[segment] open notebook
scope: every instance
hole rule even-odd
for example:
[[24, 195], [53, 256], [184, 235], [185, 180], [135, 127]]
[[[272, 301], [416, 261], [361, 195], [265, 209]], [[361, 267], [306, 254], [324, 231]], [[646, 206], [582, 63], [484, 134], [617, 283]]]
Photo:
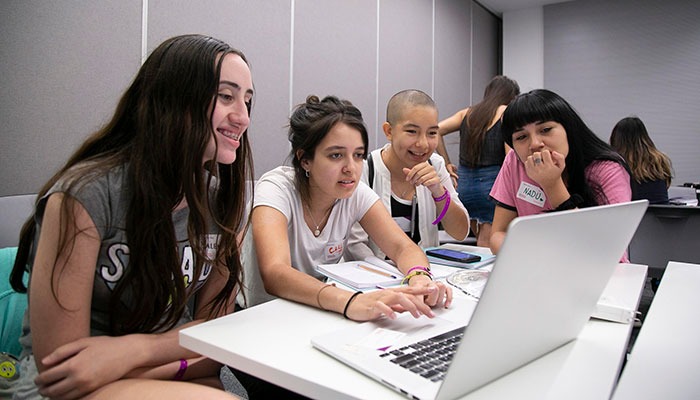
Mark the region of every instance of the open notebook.
[[[644, 200], [634, 202], [516, 218], [509, 227], [507, 236], [478, 303], [464, 299], [456, 301], [449, 318], [439, 317], [432, 319], [422, 317], [417, 320], [405, 315], [393, 321], [386, 319], [365, 323], [312, 338], [313, 346], [411, 398], [422, 399], [450, 399], [466, 394], [567, 343], [576, 337], [595, 309], [598, 300], [645, 211], [648, 203]], [[432, 349], [441, 345], [446, 364], [435, 371], [416, 359], [412, 354]], [[444, 339], [444, 345], [431, 338], [452, 333], [456, 335]], [[429, 338], [434, 344], [416, 344]], [[456, 315], [464, 316], [461, 321]]]
[[[354, 289], [359, 290], [382, 288], [401, 284], [404, 277], [403, 273], [390, 261], [385, 261], [375, 256], [369, 256], [362, 261], [350, 261], [338, 263], [326, 264], [321, 264], [316, 266], [316, 270], [326, 276], [330, 279], [341, 283]], [[431, 264], [431, 271], [434, 277], [438, 279], [446, 277], [454, 272], [455, 270], [444, 265], [436, 264]]]

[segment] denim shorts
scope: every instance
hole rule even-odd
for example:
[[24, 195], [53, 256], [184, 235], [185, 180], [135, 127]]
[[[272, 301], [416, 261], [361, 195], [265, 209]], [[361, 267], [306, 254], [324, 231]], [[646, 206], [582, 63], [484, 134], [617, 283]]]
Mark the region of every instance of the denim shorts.
[[457, 189], [460, 200], [467, 209], [472, 220], [476, 220], [480, 223], [492, 223], [494, 215], [495, 205], [489, 194], [500, 169], [499, 165], [476, 168], [470, 168], [459, 164], [458, 171], [458, 187]]

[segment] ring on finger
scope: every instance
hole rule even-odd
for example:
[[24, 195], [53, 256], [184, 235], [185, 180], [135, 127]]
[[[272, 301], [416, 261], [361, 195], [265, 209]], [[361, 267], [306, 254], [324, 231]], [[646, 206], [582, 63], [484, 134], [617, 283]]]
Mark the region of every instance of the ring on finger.
[[540, 158], [535, 158], [534, 160], [534, 164], [536, 164], [537, 165], [542, 163], [542, 159]]

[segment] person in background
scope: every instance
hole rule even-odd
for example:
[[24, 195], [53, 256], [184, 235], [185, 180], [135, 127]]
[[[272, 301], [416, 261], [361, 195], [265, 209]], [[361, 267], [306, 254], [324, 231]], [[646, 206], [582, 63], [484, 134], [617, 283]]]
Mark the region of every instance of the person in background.
[[[182, 328], [232, 312], [235, 293], [241, 282], [238, 237], [246, 226], [245, 181], [253, 177], [248, 134], [253, 93], [252, 76], [244, 54], [216, 38], [186, 34], [166, 40], [151, 53], [120, 100], [111, 121], [87, 139], [60, 170], [39, 191], [35, 212], [23, 228], [11, 282], [16, 291], [28, 291], [29, 302], [22, 339], [21, 375], [14, 399], [60, 398], [123, 399], [146, 398], [191, 399], [229, 399], [235, 397], [221, 389], [220, 364], [179, 346], [178, 333]], [[20, 282], [26, 267], [30, 273], [28, 289]]]
[[511, 102], [503, 114], [502, 131], [504, 141], [515, 150], [508, 153], [491, 192], [496, 204], [490, 247], [494, 254], [498, 253], [505, 237], [508, 225], [514, 218], [546, 212], [631, 201], [630, 176], [623, 158], [590, 130], [569, 103], [556, 93], [543, 89], [538, 89], [518, 96]]
[[668, 156], [657, 149], [641, 119], [637, 117], [627, 117], [620, 120], [613, 129], [610, 138], [610, 144], [626, 161], [631, 171], [631, 180], [632, 200], [648, 199], [651, 204], [663, 204], [668, 203], [668, 191], [673, 175], [671, 162]]
[[[471, 218], [471, 228], [477, 238], [477, 246], [488, 247], [494, 215], [495, 205], [489, 195], [491, 189], [505, 157], [510, 148], [504, 143], [501, 132], [501, 117], [508, 104], [520, 91], [517, 82], [505, 76], [494, 76], [485, 89], [483, 99], [477, 104], [459, 111], [450, 117], [439, 123], [439, 138], [438, 151], [446, 160], [448, 169], [453, 177], [458, 180], [457, 190], [461, 201], [469, 211]], [[457, 130], [460, 134], [459, 169], [449, 162], [449, 157], [445, 148], [443, 136]]]
[[[387, 120], [381, 126], [389, 143], [371, 152], [367, 159], [362, 178], [378, 195], [397, 223], [415, 243], [424, 248], [439, 246], [438, 223], [454, 240], [463, 241], [469, 233], [469, 214], [459, 200], [442, 157], [434, 152], [438, 142], [438, 109], [431, 97], [422, 91], [410, 89], [399, 92], [392, 96], [387, 105]], [[349, 252], [356, 260], [372, 254], [361, 250], [369, 245], [373, 253], [383, 259], [385, 255], [373, 241], [369, 241], [363, 229], [356, 225], [349, 246]]]
[[[376, 194], [360, 180], [368, 142], [367, 132], [360, 111], [348, 101], [329, 96], [322, 99], [312, 95], [295, 108], [290, 118], [288, 138], [291, 143], [292, 166], [280, 166], [264, 174], [257, 182], [252, 214], [252, 235], [245, 236], [252, 250], [244, 263], [246, 270], [246, 302], [249, 307], [276, 296], [340, 314], [349, 319], [363, 321], [382, 317], [395, 318], [398, 312], [409, 311], [415, 318], [421, 315], [434, 316], [431, 307], [448, 307], [452, 300], [452, 291], [442, 283], [433, 281], [425, 254], [393, 221]], [[315, 270], [315, 265], [339, 262], [345, 253], [351, 229], [357, 221], [405, 275], [408, 286], [367, 292], [352, 292], [324, 283], [323, 276]]]

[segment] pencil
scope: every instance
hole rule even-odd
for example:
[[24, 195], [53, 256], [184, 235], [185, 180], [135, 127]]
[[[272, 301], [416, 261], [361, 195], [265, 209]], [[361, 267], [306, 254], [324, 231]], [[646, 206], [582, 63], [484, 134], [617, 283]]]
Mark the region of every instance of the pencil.
[[387, 277], [395, 279], [397, 279], [397, 277], [387, 272], [366, 266], [362, 264], [358, 264], [358, 267], [364, 270], [378, 274]]

